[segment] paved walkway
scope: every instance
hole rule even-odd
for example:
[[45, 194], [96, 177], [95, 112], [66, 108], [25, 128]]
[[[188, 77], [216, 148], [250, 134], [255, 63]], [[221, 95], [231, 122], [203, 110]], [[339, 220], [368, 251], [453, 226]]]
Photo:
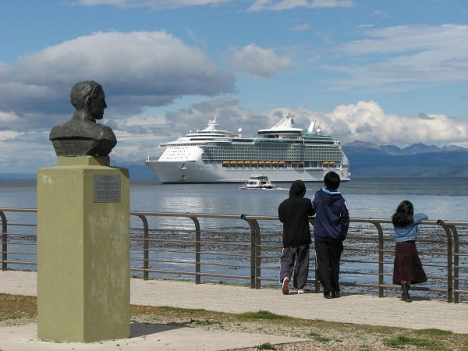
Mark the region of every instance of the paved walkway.
[[[256, 290], [245, 287], [215, 284], [196, 284], [188, 282], [131, 279], [131, 305], [167, 306], [235, 313], [265, 310], [278, 314], [307, 319], [319, 319], [329, 321], [420, 329], [433, 328], [448, 330], [458, 333], [468, 334], [468, 303], [464, 302], [457, 304], [449, 303], [439, 300], [416, 300], [411, 303], [402, 302], [398, 297], [379, 298], [371, 295], [344, 295], [338, 299], [325, 300], [321, 294], [311, 293], [300, 295], [291, 293], [287, 296], [282, 295], [281, 291], [269, 288]], [[47, 343], [37, 339], [36, 324], [27, 326], [0, 328], [0, 350], [5, 351], [56, 350], [108, 350], [110, 346], [119, 350], [139, 351], [152, 350], [223, 350], [246, 347], [253, 347], [264, 343], [277, 344], [298, 341], [302, 339], [253, 334], [203, 331], [199, 329], [158, 325], [132, 324], [130, 339], [85, 344], [67, 343]], [[8, 271], [0, 273], [0, 293], [36, 296], [36, 272], [27, 272]]]

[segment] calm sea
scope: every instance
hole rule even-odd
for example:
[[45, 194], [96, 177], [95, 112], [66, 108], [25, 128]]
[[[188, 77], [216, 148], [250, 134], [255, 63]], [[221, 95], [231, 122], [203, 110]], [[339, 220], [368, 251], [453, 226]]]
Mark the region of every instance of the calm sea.
[[[358, 218], [390, 218], [399, 202], [406, 199], [413, 202], [416, 212], [424, 212], [432, 219], [468, 221], [468, 178], [393, 179], [356, 179], [341, 184], [340, 189], [347, 201], [351, 217]], [[275, 190], [241, 190], [237, 184], [163, 185], [155, 180], [131, 180], [131, 211], [183, 212], [238, 215], [242, 214], [275, 216], [280, 202], [288, 197], [289, 183], [280, 183]], [[36, 182], [32, 180], [0, 180], [0, 208], [36, 208]], [[306, 196], [312, 197], [314, 192], [321, 187], [322, 183], [306, 183], [307, 189]]]
[[[426, 213], [431, 220], [440, 219], [458, 221], [468, 221], [468, 178], [438, 178], [436, 179], [357, 179], [341, 184], [340, 189], [347, 201], [351, 217], [356, 218], [390, 218], [400, 202], [405, 199], [412, 201], [415, 206], [415, 211]], [[161, 185], [157, 180], [136, 180], [131, 182], [130, 198], [132, 211], [223, 214], [234, 215], [253, 215], [276, 216], [279, 203], [288, 197], [290, 183], [279, 183], [275, 190], [245, 190], [239, 189], [240, 184]], [[0, 208], [36, 208], [36, 182], [32, 180], [0, 180]], [[306, 196], [312, 197], [315, 191], [320, 189], [322, 183], [306, 183], [307, 189]], [[359, 275], [347, 275], [344, 280], [367, 282], [368, 277]], [[14, 223], [17, 218], [25, 215], [21, 213], [9, 213], [9, 223]], [[20, 252], [27, 250], [34, 254], [35, 246], [21, 246]], [[25, 258], [21, 254], [11, 260], [31, 260], [30, 256]], [[236, 274], [249, 274], [248, 268], [236, 270]], [[35, 267], [16, 265], [14, 269], [35, 269]], [[182, 265], [175, 268], [182, 270], [188, 270]], [[367, 269], [367, 267], [358, 264], [358, 269]], [[140, 258], [141, 254], [137, 252], [133, 254]], [[180, 253], [176, 257], [180, 261]], [[432, 272], [428, 266], [428, 274]], [[220, 225], [227, 225], [223, 221]], [[389, 282], [390, 276], [385, 278]], [[169, 256], [168, 260], [175, 257]]]

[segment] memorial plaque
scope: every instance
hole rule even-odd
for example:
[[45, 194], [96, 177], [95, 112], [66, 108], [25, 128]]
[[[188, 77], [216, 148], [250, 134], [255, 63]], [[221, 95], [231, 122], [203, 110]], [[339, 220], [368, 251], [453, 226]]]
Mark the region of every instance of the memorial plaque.
[[94, 202], [97, 203], [120, 202], [121, 198], [121, 188], [120, 175], [94, 175]]

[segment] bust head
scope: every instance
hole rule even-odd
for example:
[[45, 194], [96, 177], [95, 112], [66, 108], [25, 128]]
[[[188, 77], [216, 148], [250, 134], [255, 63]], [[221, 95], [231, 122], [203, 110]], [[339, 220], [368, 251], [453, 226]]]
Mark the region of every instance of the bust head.
[[70, 94], [70, 100], [76, 111], [69, 122], [53, 127], [49, 135], [55, 149], [57, 156], [66, 156], [70, 157], [77, 156], [108, 156], [108, 155], [117, 142], [115, 135], [110, 127], [96, 123], [96, 119], [102, 119], [104, 114], [104, 110], [107, 106], [105, 100], [105, 95], [101, 85], [94, 81], [83, 81], [74, 85]]
[[97, 119], [102, 119], [104, 114], [104, 110], [107, 106], [105, 100], [105, 95], [101, 85], [94, 81], [84, 81], [76, 84], [73, 87], [70, 94], [70, 98], [71, 104], [75, 107], [77, 111], [84, 111], [88, 113], [92, 118]]

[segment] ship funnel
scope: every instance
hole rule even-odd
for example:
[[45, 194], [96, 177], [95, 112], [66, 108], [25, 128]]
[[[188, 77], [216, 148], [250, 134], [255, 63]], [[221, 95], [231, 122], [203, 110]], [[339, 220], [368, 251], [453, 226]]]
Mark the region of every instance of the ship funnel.
[[312, 121], [310, 124], [309, 129], [308, 127], [308, 132], [313, 133], [314, 131], [315, 126], [316, 122], [317, 121]]

